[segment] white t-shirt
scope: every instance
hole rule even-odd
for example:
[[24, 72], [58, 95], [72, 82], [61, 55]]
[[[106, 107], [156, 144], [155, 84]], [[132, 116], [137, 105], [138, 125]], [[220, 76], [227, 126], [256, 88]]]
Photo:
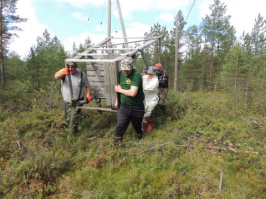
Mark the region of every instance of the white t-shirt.
[[148, 80], [148, 75], [144, 75], [143, 77], [142, 75], [143, 83], [143, 91], [145, 95], [145, 101], [154, 100], [154, 99], [158, 99], [158, 87], [159, 83], [158, 79], [155, 74], [152, 79]]

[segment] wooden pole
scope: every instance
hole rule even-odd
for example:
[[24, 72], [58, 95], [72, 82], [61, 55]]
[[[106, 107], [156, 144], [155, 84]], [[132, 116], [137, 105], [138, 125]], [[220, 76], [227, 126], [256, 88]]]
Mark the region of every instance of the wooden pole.
[[176, 31], [176, 35], [175, 33], [176, 38], [175, 43], [175, 68], [174, 83], [174, 91], [177, 92], [177, 85], [178, 69], [178, 52], [179, 40], [178, 36], [179, 38], [178, 31], [179, 33], [178, 28], [178, 15], [176, 15], [175, 21]]
[[123, 38], [124, 36], [125, 47], [128, 48], [128, 44], [127, 37], [124, 25], [122, 14], [120, 6], [119, 0], [116, 0], [117, 7], [120, 21], [121, 26], [122, 30]]
[[[111, 38], [111, 0], [108, 0], [108, 38]], [[111, 44], [110, 39], [108, 43], [109, 44]]]

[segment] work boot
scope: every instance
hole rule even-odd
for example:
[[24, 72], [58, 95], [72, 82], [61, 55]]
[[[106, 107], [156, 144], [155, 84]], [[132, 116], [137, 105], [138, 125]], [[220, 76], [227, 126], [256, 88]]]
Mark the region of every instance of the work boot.
[[143, 138], [144, 133], [143, 132], [139, 134], [137, 132], [136, 136], [137, 140], [139, 140]]
[[114, 146], [118, 146], [116, 147], [120, 146], [121, 147], [122, 146], [122, 142], [123, 138], [121, 137], [114, 137]]
[[148, 132], [154, 129], [153, 128], [153, 127], [151, 123], [151, 119], [149, 116], [147, 119], [146, 117], [147, 125], [147, 130]]

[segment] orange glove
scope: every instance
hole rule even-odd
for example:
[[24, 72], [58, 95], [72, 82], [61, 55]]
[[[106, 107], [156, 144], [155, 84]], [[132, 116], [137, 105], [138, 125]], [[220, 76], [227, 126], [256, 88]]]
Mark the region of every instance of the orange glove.
[[69, 72], [68, 68], [64, 68], [59, 71], [62, 75], [68, 75], [69, 73]]
[[90, 94], [87, 94], [86, 97], [88, 101], [89, 104], [91, 100], [91, 98]]

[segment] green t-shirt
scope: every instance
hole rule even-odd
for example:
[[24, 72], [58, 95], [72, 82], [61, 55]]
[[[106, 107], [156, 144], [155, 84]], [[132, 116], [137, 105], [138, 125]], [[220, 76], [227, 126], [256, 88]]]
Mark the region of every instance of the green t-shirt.
[[122, 89], [128, 90], [132, 87], [130, 86], [134, 86], [138, 87], [138, 91], [136, 96], [134, 97], [127, 96], [123, 94], [121, 94], [121, 104], [130, 105], [135, 105], [140, 104], [144, 102], [144, 96], [142, 82], [142, 77], [140, 73], [137, 70], [133, 69], [130, 75], [127, 78], [124, 74], [123, 71], [120, 71], [119, 78], [120, 76], [120, 83], [119, 83]]

